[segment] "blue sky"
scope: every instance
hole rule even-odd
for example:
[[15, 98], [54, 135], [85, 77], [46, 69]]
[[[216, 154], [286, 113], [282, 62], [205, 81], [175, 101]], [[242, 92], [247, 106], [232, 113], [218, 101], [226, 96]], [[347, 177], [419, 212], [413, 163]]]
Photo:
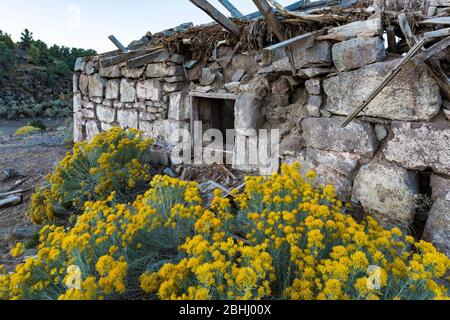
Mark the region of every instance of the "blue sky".
[[[197, 24], [211, 22], [210, 18], [187, 0], [124, 0], [120, 1], [102, 0], [40, 0], [36, 1], [28, 0], [0, 0], [0, 30], [10, 33], [15, 41], [19, 40], [21, 31], [26, 28], [30, 29], [34, 34], [36, 39], [40, 39], [51, 45], [55, 44], [73, 47], [92, 48], [100, 52], [110, 51], [115, 48], [108, 39], [109, 35], [114, 34], [125, 46], [133, 40], [138, 39], [148, 31], [156, 32], [173, 27], [185, 22], [193, 22]], [[233, 4], [244, 13], [250, 13], [256, 11], [252, 0], [232, 0]], [[212, 4], [228, 15], [227, 11], [215, 0], [211, 0]], [[294, 0], [278, 0], [282, 5], [291, 4]]]

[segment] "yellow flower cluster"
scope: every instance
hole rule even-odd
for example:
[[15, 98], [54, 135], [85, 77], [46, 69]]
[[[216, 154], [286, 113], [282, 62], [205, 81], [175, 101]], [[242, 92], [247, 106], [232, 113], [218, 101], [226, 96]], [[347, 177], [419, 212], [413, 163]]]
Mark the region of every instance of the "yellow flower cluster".
[[146, 186], [151, 179], [150, 175], [151, 169], [148, 163], [149, 150], [152, 140], [144, 139], [138, 131], [132, 130], [125, 131], [115, 126], [108, 132], [97, 135], [92, 143], [82, 142], [76, 144], [72, 154], [68, 154], [58, 165], [54, 174], [48, 176], [45, 183], [38, 188], [32, 199], [32, 203], [29, 215], [33, 222], [40, 225], [46, 223], [53, 222], [58, 214], [73, 213], [81, 213], [85, 202], [89, 201], [104, 200], [115, 190], [120, 200], [126, 202], [132, 200], [133, 196]]
[[[17, 267], [14, 273], [0, 275], [0, 299], [7, 299], [190, 299], [302, 299], [306, 300], [345, 299], [447, 299], [450, 260], [430, 244], [422, 241], [418, 243], [398, 229], [385, 230], [369, 217], [359, 224], [345, 212], [346, 208], [336, 197], [333, 186], [316, 186], [315, 175], [312, 171], [302, 178], [300, 164], [282, 167], [282, 173], [267, 177], [248, 177], [245, 191], [233, 197], [238, 209], [230, 198], [223, 198], [220, 191], [215, 191], [211, 206], [205, 209], [196, 183], [180, 181], [166, 176], [154, 177], [147, 192], [128, 204], [121, 204], [117, 199], [119, 192], [113, 192], [103, 200], [86, 202], [84, 211], [72, 229], [50, 225], [41, 230], [37, 255]], [[10, 252], [15, 255], [23, 254], [23, 245], [19, 244]]]
[[271, 290], [269, 279], [274, 277], [271, 256], [260, 246], [247, 246], [241, 241], [236, 241], [231, 238], [221, 241], [209, 241], [200, 235], [186, 241], [182, 248], [189, 255], [177, 264], [166, 264], [157, 273], [145, 273], [140, 278], [142, 289], [151, 294], [156, 293], [159, 298], [165, 300], [194, 300], [217, 299], [253, 300], [270, 297]]
[[37, 133], [42, 131], [41, 129], [31, 126], [26, 126], [17, 130], [15, 133], [16, 136], [25, 136]]

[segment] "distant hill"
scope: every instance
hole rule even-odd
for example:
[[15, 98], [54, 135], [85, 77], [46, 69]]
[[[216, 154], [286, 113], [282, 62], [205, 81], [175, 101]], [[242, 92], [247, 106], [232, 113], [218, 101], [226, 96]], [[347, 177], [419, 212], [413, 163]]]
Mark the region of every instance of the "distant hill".
[[23, 31], [20, 42], [14, 43], [10, 35], [0, 30], [0, 119], [12, 119], [30, 117], [63, 117], [70, 116], [72, 108], [72, 71], [77, 57], [82, 57], [96, 54], [95, 50], [88, 50], [54, 45], [49, 47], [43, 41], [34, 39], [32, 33], [27, 29]]

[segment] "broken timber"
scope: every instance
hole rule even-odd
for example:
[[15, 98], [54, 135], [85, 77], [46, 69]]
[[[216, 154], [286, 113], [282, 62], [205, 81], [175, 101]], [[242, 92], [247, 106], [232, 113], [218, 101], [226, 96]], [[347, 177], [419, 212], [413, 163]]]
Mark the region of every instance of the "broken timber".
[[99, 65], [100, 68], [104, 68], [109, 67], [126, 62], [132, 59], [157, 51], [161, 49], [161, 47], [159, 48], [147, 49], [145, 50], [133, 51], [126, 53], [124, 53], [110, 57], [105, 58], [100, 60]]
[[243, 15], [230, 1], [226, 0], [218, 0], [230, 13], [234, 18], [239, 18], [243, 17]]
[[237, 38], [240, 38], [241, 33], [241, 29], [233, 22], [224, 15], [213, 6], [209, 2], [205, 0], [188, 0], [209, 15], [210, 17], [222, 26]]
[[109, 38], [114, 44], [121, 52], [126, 53], [130, 51], [124, 46], [120, 43], [120, 42], [114, 35], [110, 35]]

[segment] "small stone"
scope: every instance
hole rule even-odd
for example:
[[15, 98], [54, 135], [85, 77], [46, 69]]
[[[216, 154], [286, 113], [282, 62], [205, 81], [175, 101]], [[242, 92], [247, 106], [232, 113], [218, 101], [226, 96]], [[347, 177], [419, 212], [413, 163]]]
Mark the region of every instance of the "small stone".
[[203, 68], [202, 73], [200, 80], [201, 85], [203, 86], [207, 86], [211, 85], [215, 82], [217, 75], [217, 73], [210, 68]]
[[314, 80], [309, 80], [305, 82], [305, 86], [307, 90], [310, 95], [320, 95], [321, 93], [321, 81], [318, 79], [312, 79]]
[[322, 96], [318, 95], [313, 95], [309, 97], [307, 105], [307, 109], [310, 116], [313, 117], [319, 118], [321, 115], [320, 109], [322, 105]]
[[237, 69], [233, 75], [231, 79], [231, 82], [240, 82], [246, 73], [246, 70], [244, 69]]
[[375, 130], [378, 140], [381, 141], [385, 139], [388, 135], [388, 131], [385, 125], [377, 124], [375, 126]]

